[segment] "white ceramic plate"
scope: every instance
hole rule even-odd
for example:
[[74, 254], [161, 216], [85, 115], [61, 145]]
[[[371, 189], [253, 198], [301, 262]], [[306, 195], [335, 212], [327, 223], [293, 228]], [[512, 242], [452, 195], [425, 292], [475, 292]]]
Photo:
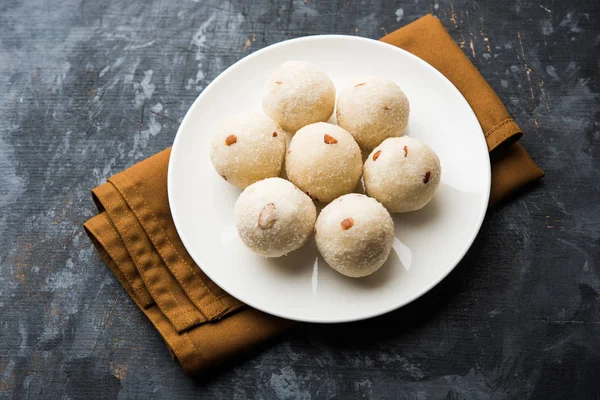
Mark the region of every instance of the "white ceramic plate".
[[[486, 212], [490, 188], [490, 163], [484, 135], [472, 110], [462, 95], [444, 76], [424, 61], [403, 50], [378, 41], [350, 36], [325, 35], [300, 38], [279, 43], [251, 54], [230, 67], [213, 81], [195, 101], [182, 122], [175, 139], [168, 171], [168, 189], [171, 212], [180, 237], [194, 260], [213, 281], [234, 297], [264, 312], [294, 320], [312, 322], [346, 322], [377, 316], [405, 305], [428, 291], [444, 278], [460, 261], [476, 237]], [[394, 216], [397, 240], [386, 264], [370, 277], [358, 279], [347, 278], [332, 270], [318, 254], [313, 239], [301, 249], [279, 259], [265, 259], [255, 255], [242, 244], [235, 231], [233, 209], [240, 191], [226, 183], [213, 169], [209, 155], [211, 137], [220, 123], [231, 115], [246, 111], [261, 111], [261, 87], [274, 67], [290, 59], [298, 59], [314, 63], [331, 77], [339, 93], [352, 77], [375, 75], [395, 81], [405, 92], [410, 102], [411, 110], [407, 134], [422, 139], [438, 153], [442, 167], [441, 184], [433, 200], [421, 211]]]

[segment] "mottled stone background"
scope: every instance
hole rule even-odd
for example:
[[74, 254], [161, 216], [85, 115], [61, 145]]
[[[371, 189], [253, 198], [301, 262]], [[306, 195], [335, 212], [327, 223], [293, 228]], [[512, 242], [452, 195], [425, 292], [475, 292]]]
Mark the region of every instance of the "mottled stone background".
[[[293, 0], [288, 1], [5, 0], [0, 3], [0, 398], [178, 398], [186, 396], [227, 399], [247, 398], [500, 399], [597, 399], [600, 395], [600, 109], [599, 105], [600, 3], [596, 0], [561, 1], [491, 0], [480, 1], [444, 0], [373, 1]], [[185, 377], [158, 335], [93, 250], [80, 225], [95, 212], [88, 190], [112, 175], [170, 145], [187, 108], [208, 83], [228, 66], [255, 50], [286, 39], [305, 35], [335, 33], [378, 38], [427, 13], [435, 13], [496, 91], [527, 135], [521, 141], [547, 174], [546, 179], [511, 202], [490, 212], [471, 251], [454, 272], [429, 294], [401, 310], [369, 322], [337, 326], [305, 325], [243, 362], [202, 382]]]

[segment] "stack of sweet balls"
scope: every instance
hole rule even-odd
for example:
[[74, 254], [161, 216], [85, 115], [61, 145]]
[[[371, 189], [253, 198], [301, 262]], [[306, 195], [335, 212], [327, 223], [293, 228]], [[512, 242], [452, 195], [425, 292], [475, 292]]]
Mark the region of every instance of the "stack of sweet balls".
[[[227, 182], [243, 190], [235, 205], [236, 228], [243, 243], [262, 257], [280, 257], [302, 247], [314, 231], [318, 250], [328, 264], [339, 273], [349, 277], [365, 277], [378, 270], [387, 260], [394, 241], [394, 223], [390, 213], [403, 213], [421, 209], [431, 200], [440, 182], [441, 170], [439, 159], [433, 150], [419, 139], [403, 136], [409, 117], [409, 100], [396, 83], [376, 77], [356, 81], [342, 91], [336, 103], [336, 89], [331, 79], [314, 65], [301, 61], [288, 61], [276, 68], [265, 85], [262, 102], [265, 114], [249, 113], [236, 116], [224, 122], [214, 137], [211, 147], [211, 160], [216, 170]], [[362, 176], [366, 195], [353, 193], [359, 185]], [[318, 216], [314, 202], [327, 203]], [[335, 110], [338, 125], [327, 123]], [[285, 131], [295, 133], [287, 147]], [[370, 153], [363, 164], [361, 150]], [[285, 166], [286, 179], [279, 178]]]

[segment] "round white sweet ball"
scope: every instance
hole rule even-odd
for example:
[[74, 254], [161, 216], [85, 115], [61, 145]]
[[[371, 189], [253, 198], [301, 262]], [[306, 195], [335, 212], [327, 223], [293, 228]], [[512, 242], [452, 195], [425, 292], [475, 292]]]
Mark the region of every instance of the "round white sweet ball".
[[359, 147], [351, 135], [343, 129], [335, 125], [321, 122], [309, 125], [297, 131], [290, 143], [286, 158], [286, 171], [288, 179], [315, 201], [328, 202], [344, 194], [352, 192], [356, 187], [362, 174], [362, 157]]
[[228, 182], [237, 187], [242, 189], [253, 183], [266, 178], [279, 176], [283, 166], [285, 156], [286, 142], [285, 135], [280, 126], [268, 117], [257, 113], [246, 113], [229, 118], [218, 128], [211, 145], [211, 160], [217, 172]]
[[392, 248], [394, 237], [394, 223], [388, 211], [376, 200], [361, 194], [352, 193], [338, 198], [325, 207], [320, 213], [315, 226], [317, 247], [320, 253], [328, 264], [339, 273], [349, 277], [363, 277], [371, 274], [379, 269], [386, 261]]
[[441, 179], [441, 168], [439, 159], [435, 152], [421, 140], [405, 136], [404, 137], [387, 139], [372, 151], [364, 165], [364, 182], [366, 193], [380, 202], [391, 212], [398, 213], [418, 210], [424, 207], [433, 197]]
[[236, 227], [242, 242], [254, 252], [264, 257], [278, 257], [283, 256], [301, 247], [308, 239], [313, 231], [316, 218], [316, 209], [311, 199], [290, 182], [280, 178], [270, 178], [255, 183], [247, 187], [241, 194], [235, 204], [235, 215]]
[[327, 121], [334, 111], [336, 91], [333, 83], [327, 75], [312, 64], [304, 61], [287, 61], [274, 70], [265, 85], [263, 92], [262, 103], [264, 112], [288, 131], [292, 133], [311, 123]]
[[343, 90], [340, 95], [337, 104], [336, 116], [338, 125], [350, 132], [362, 149], [371, 150], [389, 137], [397, 137], [402, 135], [408, 123], [410, 107], [407, 97], [397, 84], [391, 81], [376, 77], [372, 77], [362, 80], [357, 80]]

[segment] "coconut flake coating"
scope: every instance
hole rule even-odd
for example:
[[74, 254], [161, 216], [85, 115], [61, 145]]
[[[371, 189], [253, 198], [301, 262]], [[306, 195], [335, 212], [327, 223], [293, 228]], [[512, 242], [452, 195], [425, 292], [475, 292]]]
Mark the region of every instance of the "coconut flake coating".
[[286, 143], [285, 134], [279, 125], [269, 118], [259, 113], [245, 113], [229, 118], [218, 128], [211, 145], [211, 160], [217, 172], [232, 185], [242, 189], [253, 183], [266, 178], [280, 176], [285, 156]]
[[286, 159], [286, 171], [288, 179], [315, 201], [328, 202], [344, 194], [352, 192], [356, 187], [362, 174], [362, 156], [358, 145], [347, 131], [335, 125], [321, 122], [309, 125], [299, 130], [291, 140]]
[[394, 237], [394, 223], [388, 211], [376, 200], [361, 194], [352, 193], [338, 198], [325, 207], [320, 213], [315, 226], [317, 247], [320, 253], [328, 264], [335, 270], [348, 277], [363, 277], [371, 274], [379, 269], [386, 261], [392, 248]]
[[287, 61], [274, 70], [265, 85], [263, 91], [262, 103], [264, 112], [286, 130], [292, 133], [305, 126], [312, 123], [326, 121], [330, 118], [334, 110], [336, 93], [334, 84], [326, 74], [310, 63], [302, 61]]
[[247, 187], [241, 194], [235, 204], [235, 218], [237, 231], [243, 243], [253, 251], [264, 257], [278, 257], [283, 256], [301, 247], [308, 239], [313, 231], [316, 218], [316, 209], [311, 199], [291, 183], [281, 178], [270, 178], [255, 183]]
[[371, 150], [390, 137], [398, 137], [403, 134], [408, 122], [410, 108], [407, 97], [397, 84], [391, 81], [376, 77], [372, 77], [360, 80], [356, 80], [342, 91], [337, 102], [336, 116], [338, 125], [350, 132], [362, 149]]
[[377, 200], [393, 213], [400, 213], [418, 210], [424, 207], [433, 197], [436, 190], [439, 185], [441, 176], [441, 168], [439, 159], [435, 152], [421, 140], [405, 136], [404, 137], [387, 139], [372, 151], [364, 165], [364, 182], [366, 193]]

